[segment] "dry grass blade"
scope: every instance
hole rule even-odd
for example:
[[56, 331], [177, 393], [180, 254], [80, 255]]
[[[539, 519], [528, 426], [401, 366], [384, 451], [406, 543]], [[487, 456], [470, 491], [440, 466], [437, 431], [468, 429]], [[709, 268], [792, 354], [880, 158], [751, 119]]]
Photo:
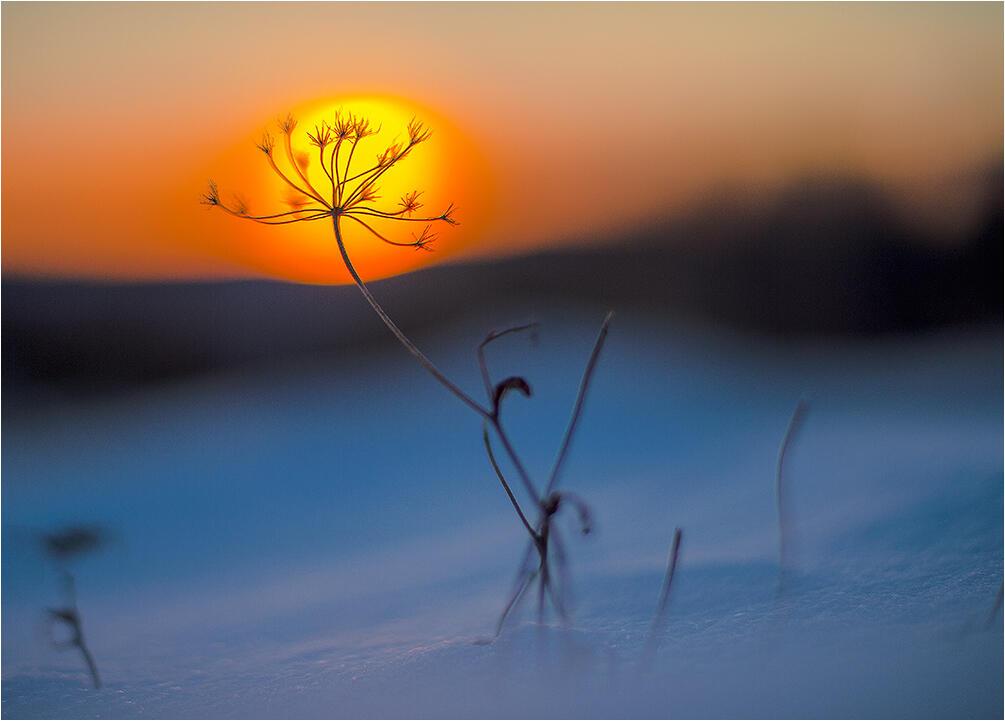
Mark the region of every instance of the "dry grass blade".
[[649, 643], [653, 645], [653, 651], [658, 646], [660, 633], [665, 623], [670, 594], [678, 563], [682, 537], [682, 531], [678, 526], [675, 530], [673, 535], [663, 582], [651, 625], [649, 633]]
[[614, 315], [614, 311], [609, 311], [603, 321], [583, 374], [568, 424], [553, 465], [545, 491], [545, 495], [551, 492], [556, 485], [563, 464], [568, 454], [583, 408], [588, 390], [602, 349], [605, 343], [609, 331], [609, 327]]
[[792, 413], [785, 433], [779, 448], [776, 462], [775, 485], [775, 494], [778, 523], [779, 543], [779, 557], [778, 590], [782, 591], [785, 572], [788, 568], [789, 556], [790, 535], [788, 512], [785, 501], [786, 500], [785, 487], [783, 483], [784, 477], [785, 464], [791, 447], [799, 433], [804, 423], [809, 410], [809, 403], [804, 399], [800, 399]]

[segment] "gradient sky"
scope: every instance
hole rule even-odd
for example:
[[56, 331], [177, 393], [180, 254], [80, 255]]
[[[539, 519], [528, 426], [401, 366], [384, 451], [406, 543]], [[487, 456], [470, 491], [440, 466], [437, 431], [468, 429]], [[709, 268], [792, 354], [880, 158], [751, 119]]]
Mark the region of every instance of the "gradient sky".
[[[1002, 5], [998, 3], [584, 4], [5, 3], [2, 8], [3, 270], [7, 273], [136, 278], [297, 275], [290, 263], [273, 262], [276, 247], [295, 255], [299, 248], [274, 227], [266, 235], [208, 212], [196, 202], [208, 176], [238, 180], [239, 158], [260, 159], [249, 140], [281, 112], [315, 102], [364, 93], [400, 96], [428, 109], [444, 148], [471, 148], [442, 174], [462, 197], [462, 226], [443, 239], [443, 253], [409, 256], [413, 264], [463, 254], [499, 254], [565, 242], [590, 242], [682, 208], [723, 187], [769, 187], [808, 175], [861, 175], [895, 188], [924, 186], [1002, 157]], [[300, 275], [306, 280], [341, 279], [336, 255], [316, 254], [310, 263], [331, 266]]]

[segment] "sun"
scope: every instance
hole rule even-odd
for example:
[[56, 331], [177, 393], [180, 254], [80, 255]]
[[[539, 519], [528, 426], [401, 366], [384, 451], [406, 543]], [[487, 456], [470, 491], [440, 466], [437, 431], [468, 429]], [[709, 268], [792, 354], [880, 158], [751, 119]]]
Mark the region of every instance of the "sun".
[[[417, 192], [424, 211], [439, 211], [453, 203], [458, 226], [435, 227], [436, 239], [427, 250], [393, 246], [380, 241], [357, 223], [342, 223], [343, 236], [358, 271], [368, 281], [411, 271], [454, 255], [477, 237], [485, 222], [488, 177], [475, 144], [447, 118], [417, 103], [392, 96], [359, 95], [317, 100], [288, 110], [298, 123], [291, 136], [293, 153], [308, 179], [320, 193], [330, 192], [331, 182], [320, 165], [319, 149], [309, 141], [308, 134], [330, 122], [340, 113], [368, 119], [376, 132], [360, 141], [353, 153], [350, 175], [371, 168], [385, 149], [408, 138], [408, 124], [415, 119], [432, 131], [432, 136], [384, 175], [375, 186], [378, 197], [373, 204], [395, 211], [402, 197]], [[293, 281], [316, 283], [348, 283], [352, 281], [339, 257], [330, 222], [295, 223], [274, 227], [238, 222], [220, 217], [215, 229], [224, 234], [220, 248], [229, 258], [261, 274]], [[279, 136], [275, 120], [248, 131], [247, 135], [220, 159], [220, 190], [223, 200], [241, 206], [254, 216], [294, 210], [303, 199], [270, 170], [267, 160], [255, 147], [266, 131]], [[392, 240], [407, 242], [423, 230], [422, 224], [397, 224], [375, 219], [374, 228]], [[276, 148], [277, 163], [283, 166], [284, 152]], [[342, 154], [340, 166], [350, 159]]]

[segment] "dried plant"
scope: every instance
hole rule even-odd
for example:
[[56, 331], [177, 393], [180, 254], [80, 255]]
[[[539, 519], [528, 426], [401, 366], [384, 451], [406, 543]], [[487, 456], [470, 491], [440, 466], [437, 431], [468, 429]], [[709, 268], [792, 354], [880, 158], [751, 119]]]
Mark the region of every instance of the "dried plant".
[[61, 607], [46, 609], [51, 623], [60, 623], [69, 629], [69, 638], [64, 641], [53, 640], [53, 646], [63, 649], [76, 649], [81, 653], [92, 679], [95, 688], [101, 688], [101, 682], [96, 663], [85, 641], [81, 617], [77, 603], [75, 579], [66, 566], [74, 558], [96, 550], [106, 542], [105, 533], [96, 527], [72, 527], [46, 534], [42, 538], [43, 547], [47, 554], [57, 565], [63, 582], [65, 601]]
[[783, 482], [785, 465], [790, 448], [798, 435], [804, 423], [810, 407], [808, 401], [801, 398], [795, 407], [791, 416], [777, 454], [775, 474], [775, 495], [778, 524], [779, 556], [777, 592], [782, 593], [785, 577], [790, 561], [790, 536], [788, 511], [785, 489]]
[[[216, 184], [211, 181], [200, 202], [243, 220], [270, 225], [330, 220], [343, 264], [367, 302], [399, 342], [443, 387], [480, 417], [483, 423], [483, 437], [490, 464], [531, 540], [518, 574], [516, 586], [499, 619], [497, 635], [506, 619], [535, 581], [538, 585], [538, 615], [543, 620], [546, 597], [563, 620], [567, 615], [561, 589], [552, 573], [551, 558], [555, 559], [562, 577], [565, 572], [565, 550], [553, 520], [562, 507], [571, 506], [578, 512], [584, 534], [590, 531], [589, 511], [584, 502], [575, 496], [555, 489], [579, 421], [589, 385], [613, 315], [609, 313], [604, 320], [581, 381], [569, 422], [544, 489], [540, 489], [532, 480], [501, 420], [502, 400], [513, 390], [529, 398], [532, 389], [525, 378], [514, 376], [493, 384], [484, 355], [488, 345], [499, 338], [532, 328], [528, 324], [491, 332], [476, 350], [488, 400], [484, 405], [455, 384], [410, 340], [378, 302], [357, 271], [345, 246], [342, 224], [348, 221], [360, 226], [377, 240], [394, 246], [426, 250], [436, 240], [436, 225], [457, 225], [453, 203], [433, 214], [419, 215], [421, 191], [406, 192], [393, 208], [380, 208], [378, 181], [431, 137], [431, 131], [414, 119], [406, 126], [407, 139], [383, 148], [363, 171], [355, 169], [352, 162], [360, 158], [363, 141], [378, 132], [366, 118], [340, 111], [305, 135], [315, 150], [324, 178], [310, 176], [309, 167], [294, 154], [292, 137], [298, 123], [290, 114], [278, 122], [279, 138], [266, 132], [257, 146], [273, 172], [295, 193], [295, 209], [263, 215], [250, 214], [245, 203], [224, 203]], [[502, 447], [537, 515], [532, 523], [497, 462], [489, 436], [490, 428]], [[421, 223], [421, 229], [410, 234], [410, 239], [393, 238], [373, 226], [382, 223]], [[277, 162], [277, 144], [285, 157], [285, 172]], [[530, 564], [536, 553], [536, 564]]]
[[678, 527], [674, 531], [668, 556], [667, 565], [663, 582], [657, 604], [650, 627], [644, 653], [651, 655], [655, 653], [659, 645], [666, 620], [669, 599], [678, 563], [682, 538], [682, 530]]

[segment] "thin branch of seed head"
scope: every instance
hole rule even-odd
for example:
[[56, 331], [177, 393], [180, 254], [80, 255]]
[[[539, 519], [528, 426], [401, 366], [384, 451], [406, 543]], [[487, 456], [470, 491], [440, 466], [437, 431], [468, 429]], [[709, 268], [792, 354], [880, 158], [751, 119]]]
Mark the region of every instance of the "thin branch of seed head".
[[406, 212], [404, 210], [391, 213], [392, 212], [381, 211], [378, 209], [366, 206], [358, 206], [358, 205], [353, 208], [354, 212], [365, 214], [388, 219], [397, 219], [397, 217], [402, 215]]
[[295, 157], [292, 149], [291, 132], [284, 132], [284, 146], [288, 161], [302, 181], [310, 191], [309, 195], [322, 203], [328, 205], [322, 197], [320, 193], [315, 189], [301, 168]]
[[[355, 175], [349, 175], [349, 164], [346, 165], [346, 171], [342, 179], [343, 185], [350, 183], [383, 168], [385, 164], [384, 162], [378, 162], [377, 164], [359, 172]], [[373, 131], [369, 130], [369, 125], [364, 131], [363, 135], [359, 135], [356, 139], [356, 143], [373, 135], [377, 135], [384, 126], [382, 125]], [[405, 157], [402, 153], [398, 158]]]
[[307, 222], [326, 219], [326, 218], [330, 217], [330, 213], [325, 212], [314, 215], [293, 220], [283, 221], [256, 221], [264, 224], [273, 225], [279, 225], [300, 222]]
[[379, 186], [373, 185], [364, 190], [358, 197], [343, 204], [343, 211], [346, 212], [359, 208], [361, 203], [366, 203], [375, 201], [380, 199], [379, 190]]
[[396, 213], [386, 213], [372, 208], [364, 207], [354, 207], [353, 212], [385, 219], [406, 222], [436, 222], [440, 221], [448, 223], [450, 225], [460, 225], [454, 219], [449, 217], [449, 213], [454, 211], [451, 207], [441, 215], [432, 217], [401, 217], [404, 211], [400, 211]]
[[359, 212], [365, 212], [387, 218], [395, 218], [399, 217], [412, 218], [410, 214], [424, 205], [417, 200], [421, 193], [420, 191], [413, 191], [404, 195], [399, 202], [400, 210], [394, 211], [384, 211], [376, 208], [365, 206], [360, 207], [356, 206]]
[[352, 143], [345, 165], [343, 176], [344, 178], [347, 177], [350, 169], [354, 153], [357, 146], [362, 137], [356, 137]]
[[268, 220], [287, 216], [307, 213], [311, 214], [318, 213], [329, 215], [331, 212], [323, 208], [315, 208], [306, 207], [269, 215], [256, 216], [245, 213], [237, 213], [241, 217], [253, 220]]
[[483, 423], [483, 440], [488, 458], [495, 473], [524, 526], [532, 538], [536, 540], [538, 536], [530, 524], [524, 513], [509, 484], [506, 480], [498, 464], [493, 451], [487, 425]]
[[235, 217], [266, 225], [277, 225], [290, 224], [300, 222], [314, 221], [330, 217], [331, 213], [329, 211], [325, 211], [308, 216], [279, 221], [267, 220], [259, 220], [253, 217], [235, 212], [221, 205], [220, 207], [227, 212]]
[[299, 186], [287, 177], [279, 168], [276, 164], [272, 152], [266, 152], [265, 154], [272, 170], [286, 183], [297, 192], [304, 196], [318, 201], [327, 208], [332, 207], [323, 199], [310, 193]]
[[326, 121], [322, 121], [321, 125], [316, 125], [314, 133], [308, 133], [308, 138], [312, 144], [318, 147], [319, 153], [319, 162], [323, 172], [331, 181], [333, 176], [325, 164], [325, 150], [331, 141], [331, 131]]
[[[208, 192], [203, 195], [202, 203], [219, 209], [234, 217], [268, 225], [277, 225], [321, 219], [330, 216], [330, 210], [316, 208], [303, 208], [276, 214], [261, 216], [255, 216], [248, 214], [245, 210], [231, 208], [220, 199], [217, 185], [210, 180]], [[282, 220], [274, 220], [283, 217], [295, 215], [299, 217]]]
[[353, 137], [353, 144], [342, 175], [342, 179], [343, 184], [364, 176], [380, 167], [379, 165], [367, 169], [353, 176], [349, 175], [354, 153], [360, 141], [367, 137], [379, 134], [382, 129], [382, 124], [375, 129], [371, 129], [369, 121], [363, 118], [359, 118], [355, 127]]
[[332, 202], [333, 206], [338, 204], [341, 199], [343, 183], [340, 179], [338, 165], [339, 167], [339, 160], [338, 158], [343, 138], [338, 138], [330, 154], [330, 163], [334, 172], [334, 176], [332, 179]]
[[589, 388], [596, 365], [608, 334], [609, 325], [614, 315], [613, 311], [609, 311], [604, 319], [582, 377], [574, 406], [562, 441], [551, 471], [544, 495], [547, 496], [554, 488], [558, 480], [561, 469], [567, 455], [582, 412], [587, 392]]
[[419, 141], [411, 141], [402, 149], [398, 149], [396, 145], [393, 145], [385, 152], [387, 160], [383, 165], [379, 160], [374, 173], [360, 183], [346, 201], [346, 205], [350, 204], [359, 194], [374, 183], [385, 173], [391, 169], [397, 162], [406, 157]]
[[[357, 176], [362, 178], [354, 190], [349, 196], [349, 199], [365, 187], [369, 183], [375, 181], [377, 177], [391, 168], [398, 160], [404, 156], [397, 144], [393, 144], [386, 149], [378, 156], [377, 163], [370, 169]], [[345, 183], [350, 181], [346, 178]]]
[[362, 181], [356, 187], [348, 196], [343, 203], [347, 206], [352, 205], [353, 201], [360, 197], [365, 190], [371, 186], [385, 173], [391, 169], [402, 156], [399, 156], [389, 161], [385, 166], [378, 166], [378, 170]]
[[262, 140], [257, 146], [266, 156], [272, 170], [285, 182], [300, 194], [318, 201], [326, 207], [330, 207], [305, 178], [301, 172], [299, 166], [293, 157], [290, 142], [291, 133], [298, 123], [291, 114], [287, 114], [286, 118], [278, 121], [280, 131], [284, 134], [287, 154], [291, 165], [297, 173], [314, 192], [313, 195], [296, 184], [281, 171], [275, 162], [274, 155], [275, 140], [271, 134], [265, 133]]
[[351, 214], [348, 213], [343, 216], [354, 221], [361, 225], [373, 235], [382, 241], [393, 246], [404, 247], [421, 247], [428, 244], [432, 239], [427, 240], [422, 237], [412, 242], [401, 242], [391, 240], [378, 232], [368, 224]]
[[335, 182], [332, 174], [326, 166], [325, 161], [325, 147], [319, 147], [319, 162], [323, 171], [326, 176], [331, 182]]
[[382, 164], [379, 163], [350, 177], [343, 178], [343, 184], [348, 183], [363, 177], [384, 167]]

